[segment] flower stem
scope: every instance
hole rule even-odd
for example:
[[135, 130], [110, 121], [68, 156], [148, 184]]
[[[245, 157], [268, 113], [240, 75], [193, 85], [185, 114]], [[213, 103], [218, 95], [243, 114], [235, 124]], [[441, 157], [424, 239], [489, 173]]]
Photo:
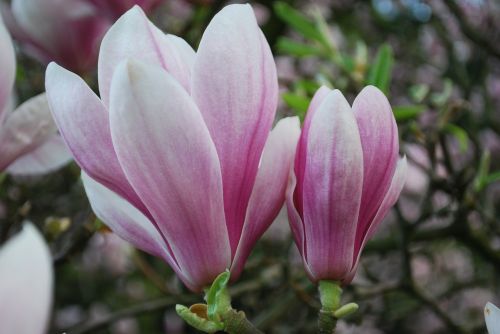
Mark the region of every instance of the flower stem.
[[263, 334], [246, 317], [244, 312], [233, 309], [231, 305], [231, 298], [227, 286], [229, 282], [230, 275], [230, 271], [225, 271], [216, 278], [209, 289], [206, 290], [205, 298], [206, 304], [199, 303], [191, 305], [189, 308], [182, 305], [176, 305], [176, 311], [179, 316], [190, 325], [203, 332], [211, 334], [218, 332], [223, 331], [229, 334]]
[[244, 311], [238, 311], [231, 309], [223, 315], [224, 324], [225, 326], [224, 330], [229, 334], [264, 334], [254, 326], [246, 317]]
[[340, 299], [341, 299], [342, 290], [339, 283], [334, 281], [320, 281], [318, 289], [319, 289], [320, 298], [322, 307], [319, 312], [318, 318], [318, 322], [319, 334], [334, 334], [337, 321], [337, 317], [333, 314], [341, 307]]
[[319, 330], [318, 333], [321, 334], [331, 334], [335, 333], [335, 331], [337, 320], [334, 316], [332, 312], [327, 312], [322, 309], [319, 311], [318, 320], [318, 326]]

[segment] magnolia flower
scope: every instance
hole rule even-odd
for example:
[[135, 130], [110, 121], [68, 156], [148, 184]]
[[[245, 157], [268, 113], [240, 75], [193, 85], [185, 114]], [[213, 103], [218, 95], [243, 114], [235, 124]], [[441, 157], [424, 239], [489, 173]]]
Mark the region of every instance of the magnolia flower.
[[98, 9], [91, 4], [84, 0], [13, 0], [10, 7], [3, 3], [2, 14], [7, 25], [14, 38], [21, 43], [25, 51], [42, 63], [47, 64], [51, 61], [56, 61], [66, 67], [78, 72], [86, 72], [92, 70], [96, 65], [99, 44], [105, 32], [110, 26], [109, 19], [99, 14]]
[[45, 94], [39, 95], [20, 105], [15, 111], [11, 111], [11, 98], [15, 75], [15, 57], [12, 42], [0, 18], [0, 172], [5, 171], [14, 174], [37, 174], [46, 172], [56, 169], [68, 162], [71, 157], [58, 133], [50, 112]]
[[371, 237], [382, 220], [399, 196], [405, 181], [406, 171], [406, 158], [398, 159], [398, 131], [389, 103], [383, 94], [376, 87], [367, 86], [356, 98], [351, 108], [340, 91], [323, 87], [318, 90], [309, 107], [297, 149], [294, 168], [287, 193], [287, 206], [291, 227], [309, 277], [315, 282], [322, 280], [335, 280], [347, 285], [354, 277], [362, 248]]
[[79, 77], [54, 64], [49, 65], [46, 76], [46, 87], [50, 105], [61, 133], [82, 170], [83, 183], [94, 211], [116, 233], [139, 248], [163, 258], [189, 288], [198, 292], [228, 267], [234, 279], [239, 275], [251, 248], [277, 215], [283, 203], [288, 175], [300, 129], [296, 118], [282, 119], [270, 133], [277, 106], [278, 89], [275, 65], [269, 46], [259, 28], [250, 5], [232, 5], [226, 7], [213, 18], [202, 37], [197, 53], [181, 38], [164, 34], [148, 21], [141, 9], [136, 6], [119, 19], [104, 37], [100, 51], [98, 70], [100, 100]]
[[15, 236], [0, 248], [0, 333], [33, 334], [46, 334], [52, 301], [53, 279], [52, 261], [50, 253], [45, 241], [35, 227], [30, 224], [26, 224], [21, 232]]
[[498, 308], [493, 304], [489, 302], [488, 302], [485, 307], [484, 311], [486, 324], [487, 328], [489, 334], [500, 334], [500, 309]]
[[152, 10], [162, 2], [162, 0], [86, 0], [89, 2], [94, 4], [98, 9], [104, 13], [114, 21], [131, 8], [135, 5], [140, 6], [146, 13]]

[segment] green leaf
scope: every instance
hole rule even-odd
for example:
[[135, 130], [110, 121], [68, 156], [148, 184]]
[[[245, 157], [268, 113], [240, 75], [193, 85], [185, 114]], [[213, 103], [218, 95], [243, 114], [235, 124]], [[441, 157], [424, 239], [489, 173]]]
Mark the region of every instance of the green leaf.
[[280, 53], [301, 57], [320, 55], [322, 52], [322, 50], [314, 46], [298, 42], [286, 37], [283, 37], [278, 40], [277, 44], [277, 48]]
[[314, 95], [320, 86], [317, 81], [302, 79], [304, 80], [299, 80], [294, 83], [295, 92], [296, 91], [300, 91], [306, 93], [310, 95]]
[[323, 34], [316, 23], [312, 20], [297, 10], [292, 7], [288, 4], [280, 1], [275, 3], [274, 8], [275, 12], [280, 19], [284, 21], [298, 32], [302, 34], [306, 38], [317, 41], [324, 45], [324, 46], [328, 46], [328, 40]]
[[477, 193], [481, 191], [491, 184], [500, 181], [500, 171], [496, 171], [492, 173], [489, 173], [490, 164], [491, 158], [491, 153], [486, 149], [482, 156], [478, 167], [478, 171], [475, 178], [474, 183], [474, 189]]
[[468, 142], [469, 138], [467, 132], [462, 128], [456, 125], [449, 123], [444, 126], [444, 130], [449, 133], [453, 135], [458, 141], [460, 150], [463, 153], [467, 150], [468, 146]]
[[482, 155], [479, 164], [474, 182], [474, 188], [476, 192], [480, 192], [486, 185], [486, 179], [488, 175], [490, 166], [491, 156], [489, 150], [485, 150]]
[[350, 72], [354, 71], [356, 66], [355, 59], [347, 55], [339, 55], [339, 60], [340, 60], [339, 64], [345, 71]]
[[453, 84], [451, 80], [447, 78], [444, 82], [443, 92], [437, 93], [432, 94], [431, 99], [432, 103], [437, 106], [443, 106], [447, 102], [451, 95], [453, 88]]
[[417, 103], [421, 103], [429, 93], [429, 86], [426, 84], [417, 84], [410, 87], [410, 94], [413, 100]]
[[301, 116], [305, 114], [308, 108], [310, 102], [309, 98], [291, 93], [283, 93], [282, 97], [285, 102], [290, 108], [294, 109], [299, 116]]
[[499, 182], [500, 180], [500, 171], [497, 171], [493, 173], [486, 176], [485, 181], [484, 181], [486, 186], [490, 184], [495, 182]]
[[426, 107], [423, 105], [405, 105], [401, 106], [394, 106], [393, 111], [396, 121], [400, 122], [410, 120], [415, 118], [423, 112], [425, 111]]
[[226, 271], [222, 273], [215, 279], [207, 293], [205, 298], [208, 306], [207, 314], [209, 319], [213, 321], [219, 321], [220, 319], [219, 315], [226, 311], [231, 307], [231, 303], [229, 294], [227, 290], [227, 285], [229, 281], [230, 277], [230, 271]]
[[392, 72], [392, 67], [394, 62], [393, 53], [391, 46], [387, 44], [383, 44], [379, 49], [375, 58], [375, 60], [371, 66], [368, 76], [367, 83], [375, 86], [387, 94], [389, 88]]

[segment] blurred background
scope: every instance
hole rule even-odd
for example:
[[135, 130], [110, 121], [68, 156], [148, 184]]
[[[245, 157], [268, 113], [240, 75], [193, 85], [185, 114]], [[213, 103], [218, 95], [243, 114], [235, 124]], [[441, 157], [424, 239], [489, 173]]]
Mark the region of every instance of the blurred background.
[[[483, 307], [488, 300], [500, 304], [500, 92], [500, 2], [495, 0], [371, 0], [361, 1], [339, 0], [251, 1], [260, 25], [275, 54], [282, 96], [277, 116], [296, 115], [303, 117], [313, 93], [322, 84], [341, 89], [350, 103], [365, 84], [375, 84], [387, 94], [399, 126], [402, 154], [406, 154], [410, 165], [408, 180], [400, 199], [364, 252], [361, 265], [353, 284], [346, 289], [344, 300], [358, 302], [360, 311], [339, 323], [338, 333], [485, 333]], [[41, 177], [0, 175], [0, 244], [19, 230], [23, 221], [30, 220], [40, 227], [49, 242], [54, 257], [56, 276], [54, 309], [50, 333], [84, 334], [195, 333], [175, 315], [175, 303], [188, 304], [202, 300], [183, 287], [165, 263], [133, 248], [111, 233], [92, 213], [79, 179], [80, 169], [73, 163], [58, 171]], [[266, 333], [315, 333], [318, 304], [315, 287], [306, 278], [297, 249], [292, 240], [284, 211], [255, 248], [240, 280], [231, 287], [235, 308], [245, 310], [249, 318]], [[44, 91], [44, 73], [47, 60], [56, 59], [82, 76], [96, 90], [96, 54], [102, 33], [121, 13], [105, 8], [104, 1], [90, 1], [98, 8], [92, 22], [99, 21], [99, 29], [91, 30], [86, 26], [44, 45], [34, 33], [20, 27], [8, 1], [1, 1], [2, 15], [16, 43], [17, 59], [16, 97], [19, 103]], [[205, 0], [159, 0], [146, 9], [152, 21], [163, 30], [183, 37], [196, 49], [205, 27], [216, 12], [230, 2]], [[39, 28], [60, 30], [66, 23], [62, 11], [40, 12]], [[78, 38], [88, 41], [87, 55], [76, 60], [68, 45], [82, 45]]]

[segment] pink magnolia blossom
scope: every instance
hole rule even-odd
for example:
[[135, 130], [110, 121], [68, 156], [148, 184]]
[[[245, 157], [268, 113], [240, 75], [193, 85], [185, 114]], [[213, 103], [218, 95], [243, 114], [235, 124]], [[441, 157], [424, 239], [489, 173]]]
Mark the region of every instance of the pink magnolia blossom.
[[86, 0], [93, 4], [103, 13], [105, 13], [108, 17], [114, 21], [135, 5], [139, 6], [147, 13], [151, 11], [160, 4], [164, 0]]
[[389, 104], [383, 93], [374, 87], [368, 85], [357, 97], [351, 107], [340, 92], [323, 87], [318, 90], [309, 107], [297, 148], [295, 163], [287, 193], [287, 205], [290, 223], [295, 240], [301, 253], [306, 270], [312, 281], [335, 280], [347, 284], [353, 279], [362, 249], [388, 211], [398, 198], [404, 184], [406, 175], [406, 158], [398, 159], [399, 144], [397, 127]]
[[164, 259], [191, 290], [199, 291], [228, 267], [234, 279], [238, 277], [253, 246], [279, 212], [283, 203], [288, 176], [300, 130], [297, 118], [283, 119], [271, 130], [277, 106], [278, 88], [275, 64], [268, 44], [258, 26], [251, 7], [247, 5], [232, 5], [226, 7], [215, 16], [205, 31], [197, 52], [179, 37], [164, 34], [151, 23], [139, 7], [132, 8], [117, 21], [104, 37], [100, 51], [98, 69], [100, 99], [94, 94], [81, 78], [55, 64], [50, 64], [47, 70], [46, 85], [49, 102], [59, 128], [76, 161], [83, 168], [82, 179], [94, 211], [116, 233], [139, 248]]
[[3, 4], [2, 13], [7, 26], [13, 36], [29, 54], [44, 64], [55, 61], [74, 71], [82, 73], [92, 70], [96, 66], [99, 44], [104, 34], [111, 24], [108, 18], [100, 14], [97, 8], [85, 0], [13, 0], [11, 6]]
[[48, 248], [44, 240], [35, 227], [30, 224], [26, 224], [21, 232], [16, 235], [0, 248], [0, 333], [33, 334], [41, 334], [46, 333], [52, 302], [53, 278], [52, 259]]
[[16, 110], [12, 111], [12, 93], [15, 76], [15, 57], [12, 42], [0, 18], [0, 172], [5, 170], [12, 174], [40, 174], [56, 169], [67, 163], [72, 158], [58, 133], [50, 112], [45, 94], [38, 95], [21, 104]]

